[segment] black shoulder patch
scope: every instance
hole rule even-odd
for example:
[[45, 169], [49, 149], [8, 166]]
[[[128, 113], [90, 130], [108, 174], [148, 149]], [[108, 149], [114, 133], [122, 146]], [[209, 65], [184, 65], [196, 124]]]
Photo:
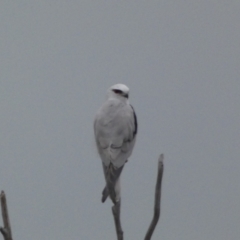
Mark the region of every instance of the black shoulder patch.
[[134, 120], [134, 128], [133, 135], [134, 137], [137, 133], [138, 129], [137, 117], [136, 114], [132, 105], [130, 105], [133, 110]]

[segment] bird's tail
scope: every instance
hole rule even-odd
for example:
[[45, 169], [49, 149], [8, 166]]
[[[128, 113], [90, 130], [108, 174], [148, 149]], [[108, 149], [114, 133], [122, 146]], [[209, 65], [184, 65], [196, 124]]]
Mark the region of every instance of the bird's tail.
[[103, 163], [103, 166], [106, 182], [106, 185], [102, 193], [102, 202], [106, 202], [105, 201], [109, 195], [114, 204], [116, 204], [117, 200], [118, 202], [120, 198], [120, 187], [119, 178], [122, 171], [124, 165], [119, 168], [115, 167], [111, 162], [109, 166], [106, 166]]
[[106, 185], [103, 190], [102, 193], [102, 199], [101, 200], [103, 204], [106, 200], [109, 194], [109, 192], [107, 186], [108, 185]]

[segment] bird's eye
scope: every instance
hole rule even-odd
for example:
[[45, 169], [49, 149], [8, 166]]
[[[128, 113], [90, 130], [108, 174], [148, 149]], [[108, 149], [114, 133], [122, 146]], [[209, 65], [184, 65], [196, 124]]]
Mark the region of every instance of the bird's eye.
[[117, 94], [122, 94], [123, 92], [121, 90], [117, 89], [113, 89], [113, 91]]

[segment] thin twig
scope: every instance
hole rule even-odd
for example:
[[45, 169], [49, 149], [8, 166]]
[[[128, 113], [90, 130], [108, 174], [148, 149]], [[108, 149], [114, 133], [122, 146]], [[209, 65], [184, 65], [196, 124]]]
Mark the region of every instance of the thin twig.
[[4, 192], [5, 191], [2, 191], [0, 196], [1, 206], [2, 213], [3, 225], [4, 223], [3, 227], [0, 227], [0, 231], [2, 234], [4, 238], [4, 240], [13, 240], [12, 238], [10, 222], [9, 218], [8, 213], [7, 205], [6, 196]]
[[164, 156], [162, 153], [159, 158], [158, 165], [158, 173], [156, 185], [155, 192], [155, 200], [154, 211], [154, 215], [151, 223], [144, 239], [145, 240], [150, 240], [153, 233], [158, 222], [160, 215], [160, 211], [161, 193], [161, 189], [162, 177], [164, 168], [163, 161]]
[[120, 217], [120, 211], [121, 205], [120, 200], [112, 207], [112, 211], [114, 219], [116, 231], [117, 237], [118, 240], [123, 240], [123, 231], [121, 226]]

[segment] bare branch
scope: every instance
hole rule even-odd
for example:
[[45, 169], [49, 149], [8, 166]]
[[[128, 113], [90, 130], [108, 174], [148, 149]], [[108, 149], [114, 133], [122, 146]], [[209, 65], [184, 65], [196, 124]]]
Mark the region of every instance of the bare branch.
[[13, 240], [12, 238], [10, 222], [8, 214], [7, 205], [6, 196], [4, 192], [5, 191], [2, 191], [0, 197], [1, 204], [2, 216], [4, 226], [2, 227], [0, 227], [0, 231], [2, 234], [4, 238], [4, 240]]
[[153, 233], [158, 222], [160, 215], [160, 210], [161, 192], [161, 187], [162, 179], [164, 168], [163, 162], [164, 156], [165, 155], [161, 154], [158, 161], [158, 173], [156, 185], [155, 192], [155, 200], [154, 211], [154, 215], [151, 223], [144, 239], [145, 240], [150, 240]]
[[123, 231], [121, 226], [120, 215], [120, 211], [121, 205], [120, 200], [112, 207], [112, 211], [114, 219], [116, 231], [117, 237], [118, 240], [123, 240]]

